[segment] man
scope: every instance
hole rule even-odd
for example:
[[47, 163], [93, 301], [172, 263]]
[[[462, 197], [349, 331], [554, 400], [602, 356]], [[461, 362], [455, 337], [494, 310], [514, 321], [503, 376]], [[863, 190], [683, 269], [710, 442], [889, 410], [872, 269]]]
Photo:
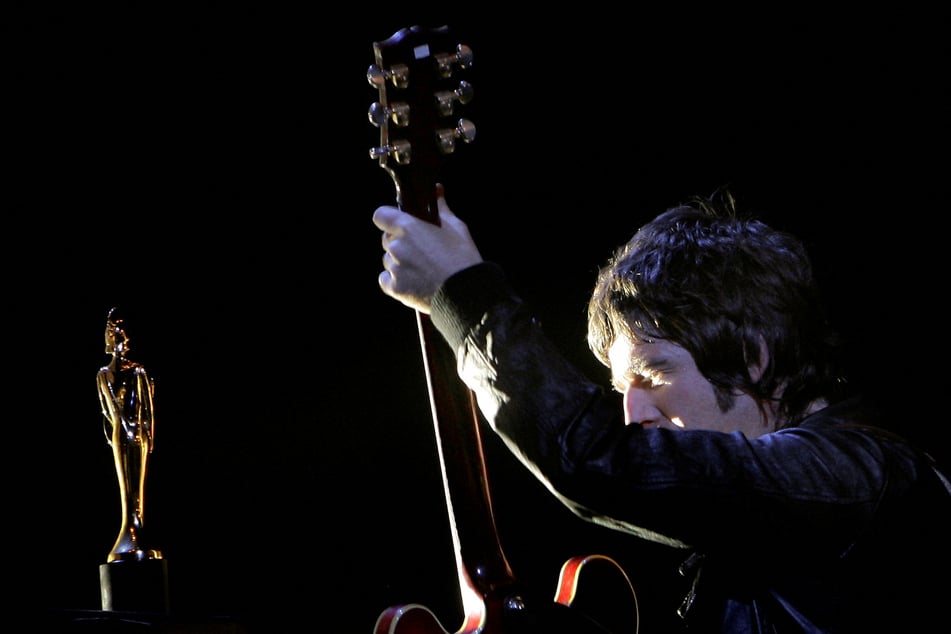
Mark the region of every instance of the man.
[[690, 550], [683, 569], [693, 582], [680, 610], [686, 627], [697, 632], [820, 632], [922, 631], [941, 617], [934, 610], [949, 589], [942, 577], [949, 562], [951, 487], [928, 455], [881, 427], [881, 413], [845, 388], [838, 336], [826, 318], [806, 250], [798, 239], [738, 213], [728, 193], [673, 207], [640, 228], [599, 273], [588, 307], [588, 344], [610, 371], [612, 383], [622, 397], [623, 409], [560, 355], [497, 266], [483, 259], [464, 222], [450, 211], [441, 186], [436, 194], [440, 225], [422, 221], [393, 206], [379, 206], [372, 219], [383, 234], [382, 291], [427, 315], [457, 355], [460, 376], [477, 395], [480, 412], [509, 448], [559, 499], [580, 517], [647, 539]]

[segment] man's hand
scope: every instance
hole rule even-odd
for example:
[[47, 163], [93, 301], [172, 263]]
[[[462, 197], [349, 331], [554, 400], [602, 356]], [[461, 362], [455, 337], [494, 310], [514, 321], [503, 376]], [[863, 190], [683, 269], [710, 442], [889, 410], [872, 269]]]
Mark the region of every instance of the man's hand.
[[437, 209], [440, 221], [439, 225], [418, 218], [393, 206], [381, 206], [373, 213], [373, 223], [382, 231], [383, 269], [377, 280], [383, 292], [415, 310], [428, 314], [432, 297], [445, 280], [455, 273], [483, 261], [466, 225], [448, 208], [442, 186], [437, 186]]

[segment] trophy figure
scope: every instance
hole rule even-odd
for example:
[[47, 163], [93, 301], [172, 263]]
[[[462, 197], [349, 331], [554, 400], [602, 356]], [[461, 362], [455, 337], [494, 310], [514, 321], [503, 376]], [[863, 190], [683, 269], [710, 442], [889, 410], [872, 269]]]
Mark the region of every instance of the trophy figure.
[[121, 510], [121, 527], [117, 538], [100, 569], [101, 598], [103, 610], [142, 611], [167, 611], [167, 567], [161, 552], [148, 546], [143, 537], [145, 490], [148, 459], [154, 447], [154, 385], [143, 366], [128, 359], [129, 340], [114, 307], [108, 313], [105, 332], [105, 352], [112, 357], [98, 372], [97, 382], [106, 439], [112, 450], [118, 481]]

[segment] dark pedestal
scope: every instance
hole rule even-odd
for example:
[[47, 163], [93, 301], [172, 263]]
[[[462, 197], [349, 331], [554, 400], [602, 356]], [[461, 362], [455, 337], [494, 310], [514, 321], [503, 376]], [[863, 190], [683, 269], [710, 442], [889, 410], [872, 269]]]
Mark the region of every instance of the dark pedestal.
[[[82, 610], [63, 610], [48, 612], [38, 623], [36, 617], [21, 621], [15, 631], [43, 632], [47, 634], [250, 634], [251, 630], [239, 620], [228, 617], [211, 617], [196, 615], [141, 613], [114, 611]], [[266, 627], [261, 634], [277, 631]]]
[[169, 601], [167, 561], [163, 559], [147, 559], [143, 560], [114, 561], [100, 565], [100, 581], [102, 609], [108, 611], [159, 613], [168, 613], [170, 608]]

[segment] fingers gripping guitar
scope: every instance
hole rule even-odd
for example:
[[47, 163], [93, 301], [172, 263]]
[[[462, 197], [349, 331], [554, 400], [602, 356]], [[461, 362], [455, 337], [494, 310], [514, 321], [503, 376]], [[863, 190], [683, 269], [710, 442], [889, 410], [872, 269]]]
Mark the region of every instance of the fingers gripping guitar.
[[[453, 273], [481, 262], [482, 258], [470, 237], [467, 225], [459, 220], [447, 206], [442, 185], [436, 185], [438, 218], [439, 224], [420, 219], [391, 206], [381, 206], [374, 213], [373, 222], [383, 233], [383, 270], [378, 278], [381, 289], [407, 306], [428, 314], [430, 301], [438, 286]], [[422, 247], [439, 243], [443, 247], [435, 249]]]

